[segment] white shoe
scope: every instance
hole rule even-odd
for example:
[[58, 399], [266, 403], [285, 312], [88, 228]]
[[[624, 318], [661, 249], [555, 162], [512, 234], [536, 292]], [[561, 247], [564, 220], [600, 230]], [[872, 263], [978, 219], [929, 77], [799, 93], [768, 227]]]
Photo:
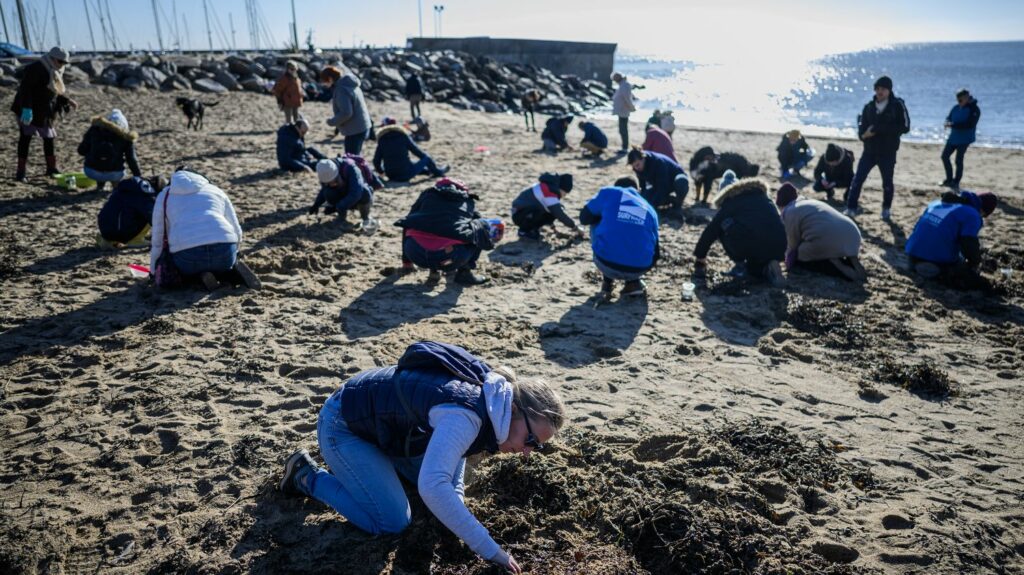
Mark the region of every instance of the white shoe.
[[362, 230], [363, 234], [367, 235], [371, 235], [376, 232], [379, 228], [379, 223], [377, 219], [370, 218], [363, 220], [362, 225]]

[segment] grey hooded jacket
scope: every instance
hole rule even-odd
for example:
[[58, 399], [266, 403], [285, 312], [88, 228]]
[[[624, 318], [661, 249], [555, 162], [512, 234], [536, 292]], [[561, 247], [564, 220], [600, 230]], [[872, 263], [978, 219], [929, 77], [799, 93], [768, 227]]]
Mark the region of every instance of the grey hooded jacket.
[[326, 122], [331, 126], [337, 127], [342, 136], [350, 136], [365, 133], [370, 129], [371, 124], [359, 79], [349, 73], [341, 77], [335, 86], [332, 101], [333, 117]]

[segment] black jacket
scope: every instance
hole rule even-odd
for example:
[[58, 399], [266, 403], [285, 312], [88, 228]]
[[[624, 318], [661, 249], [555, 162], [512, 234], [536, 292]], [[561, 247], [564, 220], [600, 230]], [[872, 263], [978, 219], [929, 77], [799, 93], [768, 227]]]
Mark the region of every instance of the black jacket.
[[119, 127], [102, 116], [97, 116], [92, 119], [92, 125], [85, 133], [81, 142], [78, 147], [78, 153], [85, 157], [85, 166], [97, 171], [107, 172], [124, 170], [126, 161], [134, 176], [142, 176], [134, 144], [139, 135], [135, 131], [125, 132]]
[[758, 180], [742, 180], [720, 192], [713, 202], [719, 210], [701, 234], [694, 251], [695, 258], [705, 258], [714, 242], [720, 240], [730, 258], [736, 261], [749, 261], [765, 263], [772, 260], [782, 261], [785, 256], [787, 241], [784, 225], [773, 201], [768, 197], [766, 184]]
[[69, 99], [62, 95], [58, 95], [49, 88], [50, 73], [41, 61], [36, 61], [26, 66], [10, 109], [19, 117], [23, 108], [31, 108], [33, 112], [33, 117], [31, 125], [42, 128], [51, 127], [58, 111], [67, 107]]
[[98, 214], [98, 225], [101, 236], [110, 242], [127, 242], [139, 234], [151, 222], [157, 190], [153, 190], [147, 181], [138, 176], [120, 181]]
[[565, 148], [569, 145], [566, 139], [566, 132], [571, 116], [567, 122], [565, 117], [552, 117], [547, 120], [545, 127], [541, 134], [541, 138], [552, 140], [558, 148]]
[[[885, 155], [895, 155], [899, 148], [901, 135], [910, 132], [910, 120], [909, 113], [902, 99], [890, 94], [888, 106], [879, 114], [873, 99], [866, 104], [859, 118], [858, 135], [864, 143], [864, 152]], [[875, 135], [867, 139], [862, 138], [868, 128], [872, 128]]]
[[405, 87], [405, 96], [419, 95], [423, 95], [423, 91], [422, 84], [419, 77], [414, 74], [407, 79]]
[[424, 232], [474, 245], [487, 251], [495, 247], [490, 235], [489, 227], [475, 207], [476, 196], [453, 186], [446, 186], [441, 188], [434, 187], [424, 190], [413, 205], [407, 216], [395, 222], [395, 226]]
[[823, 176], [830, 183], [840, 188], [848, 188], [850, 185], [854, 176], [854, 153], [850, 150], [837, 146], [834, 144], [829, 144], [829, 149], [838, 148], [842, 156], [840, 163], [834, 166], [828, 164], [825, 159], [825, 154], [820, 157], [814, 171], [814, 177], [815, 183], [820, 183]]
[[796, 143], [790, 143], [787, 136], [783, 135], [780, 143], [777, 147], [778, 158], [780, 165], [784, 168], [790, 168], [794, 163], [796, 158], [805, 154], [810, 148], [803, 136], [798, 139]]
[[413, 173], [413, 164], [409, 157], [410, 154], [421, 159], [427, 155], [417, 146], [408, 133], [402, 126], [392, 125], [381, 128], [378, 134], [378, 142], [372, 162], [375, 170], [386, 174], [389, 180], [396, 181], [408, 181], [419, 174]]

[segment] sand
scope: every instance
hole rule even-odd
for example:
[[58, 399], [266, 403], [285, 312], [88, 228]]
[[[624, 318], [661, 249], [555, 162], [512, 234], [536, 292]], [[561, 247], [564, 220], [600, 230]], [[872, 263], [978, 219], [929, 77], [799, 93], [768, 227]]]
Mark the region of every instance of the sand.
[[[599, 283], [586, 243], [573, 243], [565, 230], [547, 231], [542, 245], [508, 239], [481, 260], [492, 283], [479, 289], [424, 285], [425, 272], [399, 278], [400, 231], [390, 223], [404, 215], [427, 179], [390, 186], [376, 197], [381, 230], [372, 237], [340, 233], [333, 219], [305, 214], [317, 190], [314, 176], [276, 173], [273, 133], [282, 117], [271, 98], [237, 93], [220, 98], [203, 132], [186, 132], [172, 95], [90, 88], [79, 94], [80, 110], [61, 125], [58, 151], [61, 167], [79, 166], [74, 149], [91, 115], [119, 106], [142, 136], [138, 154], [147, 173], [187, 163], [227, 190], [246, 230], [242, 256], [263, 278], [264, 291], [159, 292], [130, 277], [127, 264], [148, 262], [147, 250], [101, 251], [94, 246], [95, 218], [106, 193], [64, 191], [45, 185], [40, 144], [33, 143], [29, 185], [12, 182], [15, 130], [5, 122], [0, 146], [0, 433], [0, 573], [282, 573], [483, 573], [488, 569], [414, 503], [417, 521], [404, 537], [370, 538], [315, 501], [283, 497], [273, 490], [284, 457], [298, 446], [314, 449], [318, 407], [348, 374], [394, 361], [409, 343], [426, 338], [460, 343], [488, 360], [555, 383], [567, 401], [571, 423], [564, 444], [549, 458], [487, 460], [475, 469], [469, 504], [532, 573], [679, 573], [702, 552], [728, 562], [703, 564], [706, 572], [779, 572], [1024, 573], [1024, 522], [1021, 376], [1024, 372], [1024, 243], [1024, 151], [971, 148], [964, 187], [998, 192], [1005, 201], [983, 229], [988, 271], [1015, 264], [1016, 271], [995, 296], [924, 284], [908, 273], [901, 247], [924, 205], [942, 192], [938, 145], [903, 144], [896, 173], [897, 196], [891, 225], [879, 220], [880, 180], [872, 174], [862, 196], [863, 259], [871, 278], [863, 288], [831, 278], [795, 273], [787, 290], [721, 279], [729, 265], [719, 245], [711, 253], [711, 280], [693, 302], [680, 301], [680, 285], [689, 275], [701, 216], [662, 225], [663, 261], [648, 277], [649, 297], [594, 306]], [[539, 153], [539, 135], [524, 132], [520, 117], [464, 112], [427, 104], [435, 139], [424, 147], [481, 195], [480, 211], [507, 219], [511, 199], [543, 170], [571, 172], [577, 185], [565, 202], [572, 215], [598, 187], [627, 172], [622, 158], [595, 160]], [[707, 144], [772, 167], [777, 135], [681, 128], [674, 137], [680, 158]], [[308, 141], [329, 152], [341, 151], [340, 141], [326, 141], [327, 104], [305, 105], [314, 127]], [[405, 114], [404, 102], [369, 105], [375, 117]], [[617, 142], [611, 118], [597, 120]], [[693, 546], [712, 532], [723, 541]]]

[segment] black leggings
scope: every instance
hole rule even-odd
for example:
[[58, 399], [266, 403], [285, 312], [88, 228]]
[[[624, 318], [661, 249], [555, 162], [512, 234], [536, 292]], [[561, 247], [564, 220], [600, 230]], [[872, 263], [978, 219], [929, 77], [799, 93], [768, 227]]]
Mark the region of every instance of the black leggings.
[[[30, 134], [21, 133], [18, 141], [17, 152], [19, 158], [27, 158], [31, 141], [33, 136]], [[55, 149], [54, 138], [43, 138], [44, 155], [51, 157], [55, 155]]]

